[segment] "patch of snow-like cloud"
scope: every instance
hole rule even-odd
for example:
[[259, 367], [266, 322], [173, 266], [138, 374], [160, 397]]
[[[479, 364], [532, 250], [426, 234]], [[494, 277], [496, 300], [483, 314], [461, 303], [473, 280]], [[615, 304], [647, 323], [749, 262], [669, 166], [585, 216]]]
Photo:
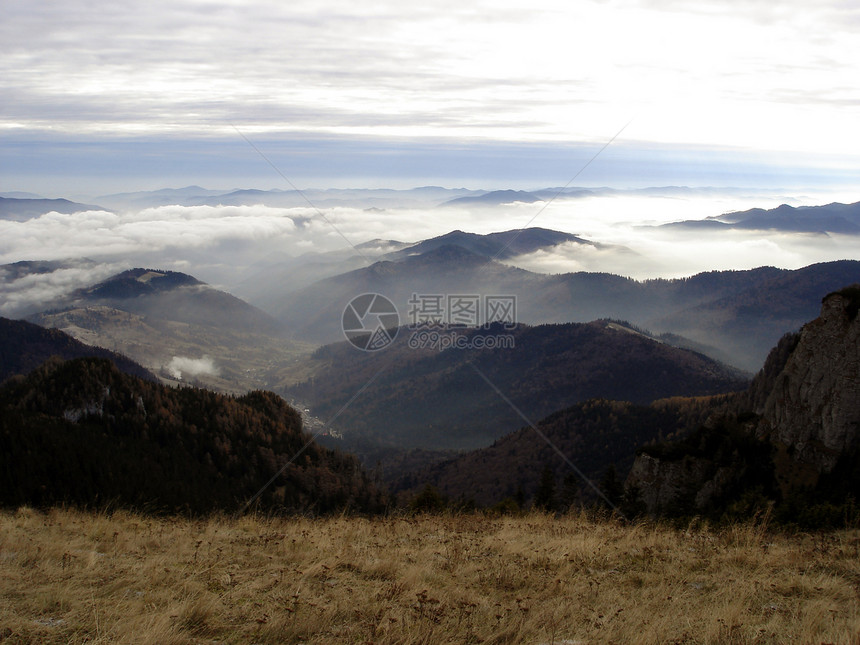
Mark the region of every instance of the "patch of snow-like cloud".
[[199, 358], [194, 358], [178, 356], [174, 356], [164, 367], [167, 372], [175, 379], [186, 379], [195, 378], [201, 376], [218, 376], [220, 372], [213, 359], [206, 354]]

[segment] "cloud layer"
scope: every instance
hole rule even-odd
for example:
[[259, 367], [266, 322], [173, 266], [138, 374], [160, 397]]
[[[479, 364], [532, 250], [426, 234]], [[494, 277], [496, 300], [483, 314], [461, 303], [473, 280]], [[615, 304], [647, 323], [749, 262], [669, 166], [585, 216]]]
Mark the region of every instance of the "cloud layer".
[[[26, 154], [1, 159], [8, 171], [30, 166], [30, 176], [87, 175], [87, 163], [98, 164], [106, 144], [125, 143], [119, 163], [108, 164], [104, 182], [121, 173], [158, 173], [146, 165], [146, 144], [181, 140], [185, 164], [212, 138], [240, 140], [234, 125], [253, 140], [285, 141], [301, 159], [303, 142], [356, 140], [405, 151], [432, 141], [471, 143], [602, 144], [632, 118], [622, 140], [696, 149], [762, 150], [833, 156], [856, 168], [860, 137], [856, 124], [860, 62], [856, 42], [860, 8], [842, 1], [765, 3], [712, 0], [692, 4], [664, 0], [455, 2], [435, 0], [418, 5], [393, 2], [349, 3], [338, 0], [283, 2], [160, 0], [143, 5], [126, 0], [95, 8], [83, 0], [36, 2], [9, 0], [0, 23], [0, 85], [5, 99], [0, 131], [22, 145]], [[332, 155], [323, 180], [335, 181], [346, 171]], [[89, 160], [76, 169], [62, 165], [63, 152]], [[422, 174], [429, 178], [446, 171], [443, 162]], [[160, 185], [175, 183], [162, 174]]]
[[13, 0], [7, 8], [1, 32], [6, 123], [126, 133], [228, 128], [230, 123], [252, 123], [257, 130], [295, 129], [358, 134], [384, 128], [395, 134], [453, 134], [468, 131], [506, 140], [567, 137], [590, 139], [618, 125], [634, 106], [657, 107], [664, 115], [646, 127], [667, 129], [658, 140], [707, 143], [737, 141], [740, 127], [748, 144], [752, 137], [775, 144], [772, 128], [760, 129], [686, 112], [692, 107], [740, 108], [757, 121], [754, 106], [841, 105], [856, 99], [857, 56], [853, 41], [860, 11], [843, 2], [766, 4], [711, 1], [694, 5], [668, 2], [453, 2], [437, 0], [417, 6], [378, 1], [371, 6], [340, 2], [154, 2], [143, 7], [128, 0], [95, 10], [85, 1], [35, 3]]
[[[851, 195], [813, 195], [791, 200], [776, 194], [722, 194], [710, 190], [681, 199], [671, 190], [669, 194], [604, 196], [482, 208], [388, 209], [383, 211], [344, 207], [322, 209], [255, 206], [167, 206], [120, 214], [94, 210], [65, 216], [54, 212], [23, 222], [0, 221], [0, 265], [27, 260], [66, 261], [52, 273], [17, 276], [10, 268], [0, 283], [0, 315], [18, 314], [78, 288], [92, 284], [126, 267], [141, 266], [182, 271], [239, 295], [272, 291], [286, 292], [297, 287], [289, 277], [309, 281], [352, 256], [351, 268], [376, 259], [372, 248], [358, 250], [352, 247], [374, 239], [414, 242], [458, 230], [485, 233], [535, 226], [564, 231], [610, 246], [602, 249], [570, 243], [510, 260], [512, 264], [537, 272], [604, 271], [638, 278], [679, 277], [714, 269], [742, 269], [765, 265], [795, 268], [819, 261], [860, 258], [856, 236], [808, 235], [733, 230], [720, 232], [680, 231], [656, 227], [661, 223], [712, 216], [753, 207], [770, 208], [789, 200], [796, 205], [850, 200]], [[273, 275], [281, 276], [278, 284], [262, 284]]]

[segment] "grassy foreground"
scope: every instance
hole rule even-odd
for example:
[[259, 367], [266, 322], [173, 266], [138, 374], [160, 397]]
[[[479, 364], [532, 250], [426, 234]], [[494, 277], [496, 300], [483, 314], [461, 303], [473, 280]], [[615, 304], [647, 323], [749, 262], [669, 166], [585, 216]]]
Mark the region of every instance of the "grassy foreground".
[[24, 509], [0, 513], [0, 641], [7, 643], [455, 643], [860, 643], [860, 531], [811, 536], [772, 535], [752, 525], [716, 530], [679, 530], [646, 524], [630, 526], [578, 516], [558, 518], [541, 515], [493, 518], [480, 515], [428, 516], [405, 518], [258, 519], [163, 519], [118, 512], [109, 515], [60, 510], [41, 513]]

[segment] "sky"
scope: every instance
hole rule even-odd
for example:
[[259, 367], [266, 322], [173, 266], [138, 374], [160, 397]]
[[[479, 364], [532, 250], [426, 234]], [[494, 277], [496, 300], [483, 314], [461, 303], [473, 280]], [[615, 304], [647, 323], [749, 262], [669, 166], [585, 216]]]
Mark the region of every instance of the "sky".
[[171, 0], [95, 3], [88, 0], [3, 0], [0, 30], [0, 192], [29, 191], [52, 198], [199, 184], [208, 188], [403, 187], [433, 184], [474, 188], [530, 188], [565, 185], [633, 187], [658, 185], [737, 186], [796, 189], [855, 186], [860, 168], [860, 47], [860, 4], [852, 1], [678, 0], [535, 1], [446, 1], [404, 2]]

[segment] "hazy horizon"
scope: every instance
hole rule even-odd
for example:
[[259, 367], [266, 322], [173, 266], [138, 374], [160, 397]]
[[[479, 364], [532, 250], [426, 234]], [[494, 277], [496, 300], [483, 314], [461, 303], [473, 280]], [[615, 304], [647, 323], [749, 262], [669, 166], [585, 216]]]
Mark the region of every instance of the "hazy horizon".
[[[817, 262], [860, 258], [856, 235], [727, 230], [719, 232], [660, 228], [660, 224], [690, 219], [696, 220], [750, 208], [772, 208], [788, 201], [794, 206], [826, 203], [826, 199], [850, 198], [849, 194], [823, 193], [794, 197], [768, 191], [748, 192], [691, 191], [683, 197], [657, 190], [647, 193], [612, 194], [483, 207], [429, 205], [379, 209], [367, 208], [367, 204], [318, 208], [307, 206], [285, 208], [259, 205], [213, 206], [169, 205], [128, 210], [124, 212], [87, 211], [69, 215], [50, 213], [21, 222], [0, 220], [0, 265], [25, 260], [72, 260], [72, 267], [46, 275], [33, 275], [4, 284], [1, 315], [13, 313], [29, 302], [42, 302], [135, 266], [181, 271], [243, 297], [247, 280], [254, 284], [291, 262], [302, 266], [315, 257], [333, 263], [319, 268], [320, 278], [347, 257], [363, 255], [353, 247], [376, 238], [413, 243], [458, 229], [481, 234], [536, 226], [571, 233], [598, 244], [597, 248], [567, 243], [507, 260], [509, 264], [540, 273], [607, 272], [640, 279], [684, 277], [705, 271], [746, 269], [769, 265], [792, 270]], [[376, 258], [369, 257], [354, 266], [367, 265]], [[270, 285], [288, 291], [290, 285]], [[76, 262], [87, 257], [92, 263]]]

